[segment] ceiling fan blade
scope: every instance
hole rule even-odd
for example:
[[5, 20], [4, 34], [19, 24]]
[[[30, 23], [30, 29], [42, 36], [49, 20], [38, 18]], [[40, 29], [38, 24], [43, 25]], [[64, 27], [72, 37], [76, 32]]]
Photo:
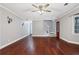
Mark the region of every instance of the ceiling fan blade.
[[43, 7], [46, 8], [50, 5], [48, 4], [47, 4]]
[[39, 10], [34, 10], [31, 12], [37, 12]]
[[41, 5], [39, 5], [39, 10], [42, 10], [43, 6]]
[[77, 14], [73, 14], [75, 15], [79, 15], [79, 13], [75, 13]]
[[33, 7], [37, 8], [39, 7], [33, 4], [32, 5]]
[[43, 10], [46, 12], [51, 12], [53, 11], [47, 10]]

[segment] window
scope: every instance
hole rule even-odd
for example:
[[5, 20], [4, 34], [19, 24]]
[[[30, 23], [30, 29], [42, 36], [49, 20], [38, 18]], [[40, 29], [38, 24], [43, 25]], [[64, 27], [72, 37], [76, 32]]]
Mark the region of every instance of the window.
[[79, 16], [78, 16], [76, 17], [75, 18], [75, 33], [79, 33]]

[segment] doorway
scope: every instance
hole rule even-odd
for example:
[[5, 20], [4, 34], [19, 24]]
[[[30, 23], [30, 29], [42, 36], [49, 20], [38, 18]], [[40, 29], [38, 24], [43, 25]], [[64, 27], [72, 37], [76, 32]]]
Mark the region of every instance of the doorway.
[[59, 40], [60, 36], [60, 22], [58, 20], [56, 23], [56, 38], [58, 38]]

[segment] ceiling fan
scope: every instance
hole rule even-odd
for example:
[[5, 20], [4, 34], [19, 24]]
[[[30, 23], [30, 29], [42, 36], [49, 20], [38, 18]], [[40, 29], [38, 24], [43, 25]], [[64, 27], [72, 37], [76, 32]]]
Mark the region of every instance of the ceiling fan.
[[77, 14], [73, 14], [75, 15], [79, 15], [79, 13], [75, 13]]
[[49, 4], [42, 5], [38, 5], [38, 6], [34, 4], [32, 4], [33, 7], [37, 9], [38, 10], [31, 11], [34, 12], [39, 12], [41, 16], [44, 12], [52, 12], [49, 10], [47, 10], [47, 6], [48, 8]]

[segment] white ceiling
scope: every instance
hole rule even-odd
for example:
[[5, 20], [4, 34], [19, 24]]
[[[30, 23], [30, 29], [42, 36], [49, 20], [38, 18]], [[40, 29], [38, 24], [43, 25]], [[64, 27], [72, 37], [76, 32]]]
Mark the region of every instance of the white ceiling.
[[[0, 3], [0, 5], [1, 5], [8, 8], [9, 9], [14, 12], [20, 17], [27, 20], [51, 20], [56, 19], [61, 17], [66, 13], [67, 13], [68, 10], [73, 10], [71, 9], [75, 7], [79, 5], [76, 3], [70, 3], [66, 6], [64, 6], [64, 3], [51, 3], [49, 7], [47, 9], [52, 11], [53, 12], [49, 12], [42, 14], [44, 15], [41, 15], [37, 12], [32, 12], [32, 11], [37, 9], [33, 7], [32, 4], [32, 3]], [[35, 4], [38, 5], [40, 4]], [[34, 4], [35, 3], [33, 3], [33, 4]], [[44, 4], [44, 3], [43, 2], [43, 4]]]

